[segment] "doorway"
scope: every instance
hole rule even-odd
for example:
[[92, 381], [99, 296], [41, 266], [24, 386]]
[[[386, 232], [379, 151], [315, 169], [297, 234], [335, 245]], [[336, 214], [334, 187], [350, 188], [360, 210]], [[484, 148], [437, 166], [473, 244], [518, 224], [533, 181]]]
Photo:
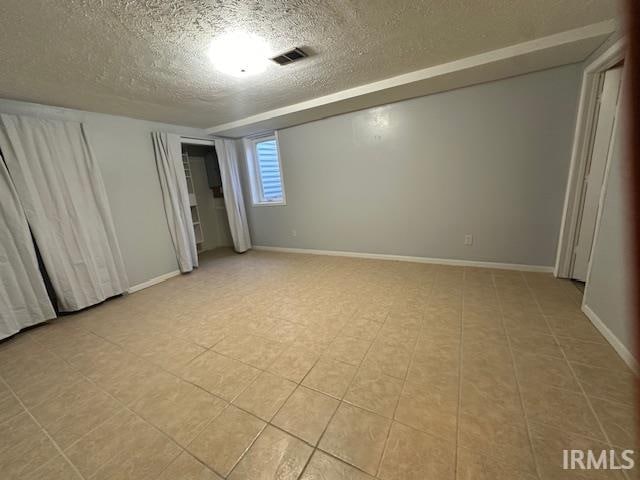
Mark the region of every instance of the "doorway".
[[555, 277], [574, 279], [584, 282], [588, 281], [589, 268], [594, 236], [598, 220], [604, 180], [614, 121], [620, 94], [620, 84], [623, 68], [620, 68], [625, 58], [626, 44], [624, 38], [620, 38], [610, 44], [604, 46], [589, 59], [584, 68], [568, 177], [554, 272]]
[[571, 265], [570, 278], [582, 282], [586, 282], [593, 241], [600, 204], [601, 193], [603, 185], [608, 156], [610, 151], [614, 123], [618, 107], [622, 78], [622, 65], [608, 70], [601, 75], [600, 88], [595, 116], [595, 128], [593, 134], [583, 180], [582, 196], [579, 209], [578, 221]]
[[194, 232], [198, 254], [221, 247], [233, 246], [224, 199], [218, 159], [213, 142], [206, 144], [202, 141], [193, 144], [189, 139], [184, 139], [181, 146], [182, 150], [182, 161], [185, 172]]

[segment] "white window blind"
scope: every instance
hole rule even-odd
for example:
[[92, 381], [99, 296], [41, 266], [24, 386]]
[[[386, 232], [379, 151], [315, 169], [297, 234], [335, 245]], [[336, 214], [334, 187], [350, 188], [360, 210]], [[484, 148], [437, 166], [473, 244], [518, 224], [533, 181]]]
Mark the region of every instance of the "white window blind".
[[277, 135], [270, 135], [257, 138], [249, 139], [245, 139], [245, 145], [247, 149], [247, 157], [249, 161], [249, 171], [251, 178], [252, 195], [254, 205], [285, 205], [285, 195], [282, 177], [282, 172], [277, 139]]
[[256, 157], [260, 178], [261, 196], [264, 201], [270, 202], [282, 200], [282, 187], [280, 167], [276, 142], [275, 138], [267, 140], [259, 141], [255, 144]]

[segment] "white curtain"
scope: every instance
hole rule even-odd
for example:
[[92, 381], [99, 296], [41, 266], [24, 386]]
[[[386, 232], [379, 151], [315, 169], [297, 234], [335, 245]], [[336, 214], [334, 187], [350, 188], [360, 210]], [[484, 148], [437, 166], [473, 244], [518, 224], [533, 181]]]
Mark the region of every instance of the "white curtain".
[[231, 233], [235, 251], [241, 253], [251, 249], [251, 243], [239, 172], [238, 158], [235, 141], [226, 139], [216, 139], [215, 144], [221, 175], [224, 199]]
[[109, 207], [106, 193], [98, 165], [89, 147], [83, 126], [79, 123], [2, 114], [0, 118], [0, 146], [9, 172], [58, 300], [60, 311], [74, 311], [98, 303], [110, 297], [124, 292], [129, 286]]
[[50, 319], [56, 316], [50, 301], [37, 263], [37, 259], [28, 225], [17, 195], [3, 160], [0, 155], [0, 339], [13, 335], [24, 328]]
[[192, 271], [198, 264], [197, 250], [190, 206], [189, 196], [182, 159], [180, 137], [177, 135], [161, 132], [152, 133], [157, 168], [163, 197], [163, 201], [169, 229], [176, 253], [180, 271], [184, 273]]

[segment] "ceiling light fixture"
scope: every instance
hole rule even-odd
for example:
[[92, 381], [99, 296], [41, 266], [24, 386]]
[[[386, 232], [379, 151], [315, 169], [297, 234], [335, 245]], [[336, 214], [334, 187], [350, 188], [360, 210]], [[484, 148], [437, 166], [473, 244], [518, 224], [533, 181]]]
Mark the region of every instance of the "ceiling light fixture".
[[261, 38], [255, 35], [243, 32], [231, 32], [221, 36], [213, 41], [209, 50], [209, 56], [215, 68], [227, 74], [239, 77], [247, 76], [264, 71], [269, 61], [270, 53], [268, 44]]

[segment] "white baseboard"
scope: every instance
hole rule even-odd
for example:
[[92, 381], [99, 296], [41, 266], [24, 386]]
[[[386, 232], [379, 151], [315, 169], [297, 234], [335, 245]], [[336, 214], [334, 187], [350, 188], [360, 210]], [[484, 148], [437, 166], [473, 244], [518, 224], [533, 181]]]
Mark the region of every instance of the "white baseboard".
[[130, 287], [127, 291], [127, 293], [133, 293], [138, 291], [152, 286], [167, 280], [172, 277], [180, 275], [180, 270], [174, 270], [176, 271], [169, 272], [165, 274], [155, 277], [149, 280], [139, 284]]
[[457, 266], [475, 267], [538, 272], [543, 272], [548, 273], [553, 272], [553, 266], [543, 266], [505, 263], [464, 260], [409, 256], [386, 254], [366, 253], [342, 251], [336, 251], [294, 248], [263, 246], [253, 246], [253, 249], [257, 250], [279, 252], [334, 256], [397, 261]]
[[597, 314], [586, 305], [582, 304], [582, 310], [596, 328], [605, 338], [611, 345], [622, 359], [636, 374], [640, 374], [640, 367], [634, 356], [628, 349], [597, 315]]

